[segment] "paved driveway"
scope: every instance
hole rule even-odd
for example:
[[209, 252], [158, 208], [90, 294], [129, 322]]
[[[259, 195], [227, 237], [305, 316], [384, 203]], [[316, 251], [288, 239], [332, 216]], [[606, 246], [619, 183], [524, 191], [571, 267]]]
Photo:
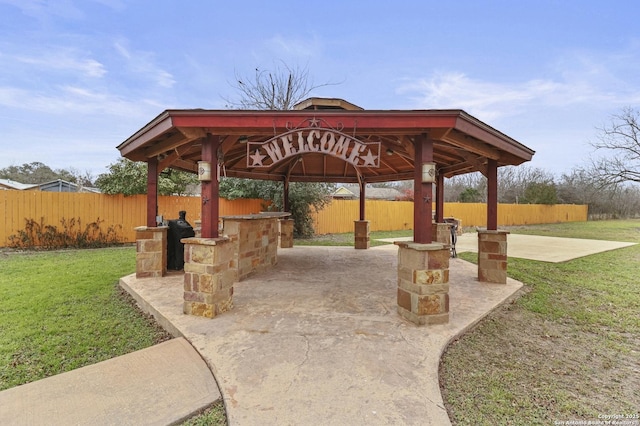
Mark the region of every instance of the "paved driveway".
[[[555, 263], [562, 262], [589, 255], [635, 245], [635, 243], [584, 239], [538, 236], [517, 234], [509, 234], [507, 238], [508, 249], [508, 256]], [[477, 253], [477, 233], [466, 233], [458, 237], [456, 248], [458, 252], [468, 251]]]

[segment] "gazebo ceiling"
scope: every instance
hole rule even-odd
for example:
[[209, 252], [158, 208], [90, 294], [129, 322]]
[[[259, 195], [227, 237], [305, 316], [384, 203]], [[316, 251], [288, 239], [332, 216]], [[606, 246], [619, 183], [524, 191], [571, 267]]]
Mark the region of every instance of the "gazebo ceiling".
[[117, 147], [123, 156], [134, 161], [147, 161], [154, 157], [158, 159], [159, 170], [169, 167], [197, 173], [197, 162], [201, 160], [202, 143], [208, 134], [221, 138], [217, 155], [222, 175], [259, 179], [321, 182], [380, 182], [413, 179], [415, 171], [414, 162], [414, 141], [417, 135], [427, 134], [434, 142], [434, 161], [439, 172], [446, 177], [477, 171], [486, 174], [487, 160], [492, 159], [497, 161], [498, 166], [515, 165], [531, 160], [534, 151], [461, 110], [365, 110], [341, 100], [312, 98], [298, 104], [303, 109], [280, 111], [228, 110], [166, 110]]

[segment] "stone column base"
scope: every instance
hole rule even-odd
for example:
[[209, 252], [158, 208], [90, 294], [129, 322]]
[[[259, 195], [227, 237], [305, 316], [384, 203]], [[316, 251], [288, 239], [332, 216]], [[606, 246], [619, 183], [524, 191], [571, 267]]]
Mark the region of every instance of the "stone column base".
[[235, 281], [235, 271], [230, 267], [233, 261], [234, 245], [229, 239], [224, 238], [188, 238], [180, 240], [185, 244], [184, 289], [183, 313], [187, 314], [212, 318], [232, 308], [233, 285]]
[[404, 318], [418, 325], [449, 323], [449, 249], [440, 243], [422, 244], [407, 242], [395, 242], [399, 246], [398, 257], [398, 286], [397, 293], [398, 313]]
[[153, 227], [141, 226], [135, 228], [136, 234], [136, 278], [155, 277], [161, 277], [167, 274], [167, 235], [168, 227], [163, 226], [159, 227]]
[[354, 221], [354, 226], [355, 242], [354, 240], [355, 249], [368, 249], [370, 246], [369, 225], [369, 221], [364, 220], [360, 221]]
[[294, 240], [293, 236], [294, 230], [294, 219], [280, 219], [280, 248], [292, 248], [294, 244], [293, 242]]
[[508, 231], [494, 230], [478, 230], [478, 280], [484, 282], [506, 284], [507, 276], [507, 239]]
[[432, 223], [432, 231], [433, 241], [441, 243], [448, 247], [451, 245], [451, 225], [447, 223]]

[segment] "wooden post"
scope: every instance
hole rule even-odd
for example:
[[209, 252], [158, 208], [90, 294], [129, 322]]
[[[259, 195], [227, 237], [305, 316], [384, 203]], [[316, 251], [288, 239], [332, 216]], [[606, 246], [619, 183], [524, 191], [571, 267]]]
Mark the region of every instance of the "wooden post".
[[285, 212], [289, 212], [291, 211], [290, 207], [289, 192], [289, 182], [290, 184], [288, 177], [284, 180], [283, 191], [283, 211]]
[[156, 218], [158, 211], [158, 161], [156, 157], [152, 157], [147, 160], [148, 167], [147, 180], [147, 215], [146, 226], [151, 227], [157, 227]]
[[497, 230], [497, 210], [498, 198], [497, 167], [497, 160], [488, 159], [487, 176], [488, 181], [487, 192], [487, 230]]
[[436, 191], [436, 211], [435, 215], [436, 219], [435, 218], [436, 223], [444, 223], [444, 176], [440, 172], [437, 176]]
[[363, 180], [359, 182], [360, 189], [359, 210], [359, 218], [360, 222], [365, 220], [365, 216], [366, 194], [366, 184]]
[[433, 162], [433, 141], [429, 139], [427, 134], [416, 135], [415, 142], [414, 190], [414, 243], [428, 244], [432, 242], [432, 201], [433, 197], [432, 190], [432, 183], [422, 183], [422, 165], [425, 163]]
[[202, 160], [211, 163], [211, 181], [201, 181], [201, 198], [202, 202], [201, 213], [201, 234], [202, 238], [219, 238], [218, 226], [219, 220], [219, 184], [217, 178], [217, 151], [219, 146], [220, 140], [219, 136], [208, 134], [202, 144]]

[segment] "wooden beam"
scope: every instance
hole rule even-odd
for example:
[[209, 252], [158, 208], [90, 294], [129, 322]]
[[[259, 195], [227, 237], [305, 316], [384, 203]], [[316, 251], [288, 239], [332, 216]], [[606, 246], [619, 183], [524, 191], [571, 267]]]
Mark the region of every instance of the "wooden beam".
[[359, 186], [360, 190], [359, 207], [359, 220], [362, 221], [366, 220], [365, 210], [366, 202], [366, 183], [362, 178], [362, 176], [358, 175]]
[[468, 173], [475, 171], [472, 165], [466, 162], [456, 164], [449, 166], [443, 167], [439, 169], [439, 173], [443, 174], [446, 178], [452, 177], [456, 175]]
[[487, 177], [488, 181], [487, 188], [487, 230], [497, 230], [497, 210], [498, 200], [497, 161], [493, 160], [489, 160]]
[[158, 211], [158, 160], [154, 157], [147, 160], [148, 167], [147, 176], [147, 218], [146, 222], [148, 227], [157, 227], [156, 218]]
[[442, 140], [448, 136], [452, 130], [452, 128], [434, 128], [436, 129], [431, 129], [429, 132], [429, 137], [435, 141]]
[[452, 131], [445, 137], [441, 140], [464, 150], [469, 151], [490, 159], [497, 160], [500, 158], [500, 152], [496, 149], [474, 138]]
[[400, 138], [399, 137], [399, 141], [409, 156], [411, 158], [415, 159], [415, 147], [413, 142], [408, 136], [404, 136]]
[[217, 151], [219, 146], [220, 140], [219, 136], [208, 134], [202, 145], [202, 161], [208, 161], [211, 165], [211, 171], [212, 177], [211, 181], [201, 181], [201, 198], [202, 202], [201, 213], [201, 234], [202, 238], [217, 238], [219, 235], [218, 227], [219, 219], [219, 187], [217, 179], [215, 175], [215, 167], [217, 167]]
[[415, 137], [415, 155], [414, 178], [414, 242], [424, 244], [432, 243], [432, 202], [433, 198], [432, 189], [432, 183], [422, 183], [422, 164], [432, 162], [433, 160], [433, 142], [426, 134], [422, 134]]
[[167, 152], [173, 150], [194, 140], [205, 137], [204, 129], [192, 128], [177, 128], [178, 131], [171, 135], [167, 138], [152, 145], [145, 150], [145, 154], [148, 158], [156, 156]]
[[228, 135], [224, 140], [221, 145], [222, 151], [225, 154], [235, 145], [239, 138], [239, 136], [237, 135]]
[[484, 158], [478, 157], [464, 150], [460, 149], [459, 154], [467, 163], [472, 165], [476, 169], [480, 172], [486, 177], [488, 172], [486, 163], [482, 160], [487, 160]]
[[444, 175], [438, 172], [437, 176], [436, 191], [436, 206], [435, 219], [436, 223], [444, 223]]

